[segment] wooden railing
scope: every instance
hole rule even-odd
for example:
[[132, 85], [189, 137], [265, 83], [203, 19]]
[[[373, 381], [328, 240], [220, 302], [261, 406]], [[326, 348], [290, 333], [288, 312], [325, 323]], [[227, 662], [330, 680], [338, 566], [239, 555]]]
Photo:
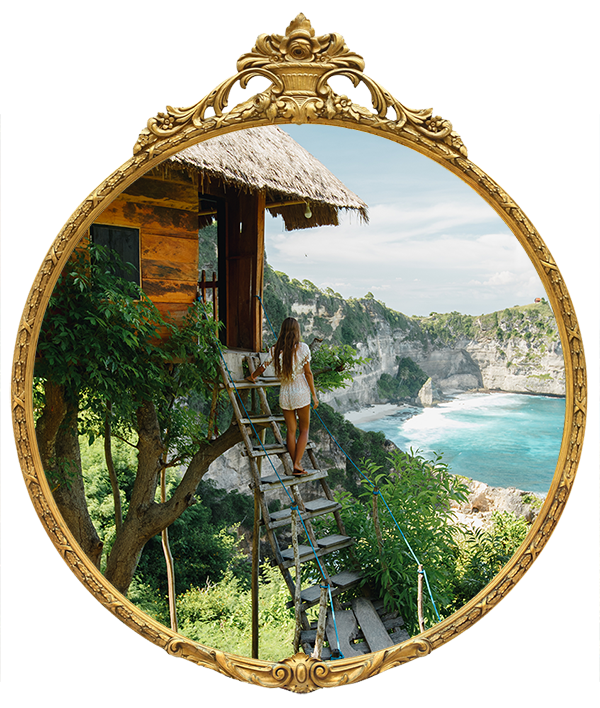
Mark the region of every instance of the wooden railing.
[[[215, 272], [212, 273], [212, 281], [206, 281], [206, 274], [205, 270], [202, 270], [200, 279], [198, 282], [197, 291], [198, 297], [203, 303], [212, 302], [213, 306], [213, 316], [216, 322], [218, 320], [218, 283]], [[210, 298], [207, 296], [210, 292]]]

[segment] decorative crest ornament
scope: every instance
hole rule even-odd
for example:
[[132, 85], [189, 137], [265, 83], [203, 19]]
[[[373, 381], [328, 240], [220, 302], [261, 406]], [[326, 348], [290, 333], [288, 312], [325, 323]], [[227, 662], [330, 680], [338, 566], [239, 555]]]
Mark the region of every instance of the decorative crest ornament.
[[[451, 159], [467, 155], [467, 149], [449, 121], [433, 114], [432, 109], [413, 110], [406, 107], [376, 82], [363, 73], [364, 61], [362, 57], [350, 51], [339, 33], [317, 36], [309, 20], [301, 13], [289, 25], [284, 36], [261, 34], [251, 52], [243, 55], [237, 62], [238, 73], [222, 83], [198, 103], [188, 108], [168, 108], [150, 119], [134, 147], [134, 156], [146, 150], [151, 157], [176, 144], [214, 130], [243, 122], [249, 124], [326, 122], [340, 124], [352, 123], [359, 126], [393, 133], [408, 144], [421, 143], [430, 148], [437, 147], [442, 159]], [[348, 96], [336, 94], [327, 82], [334, 76], [345, 76], [357, 87], [361, 82], [369, 89], [374, 111], [353, 103]], [[250, 79], [260, 76], [272, 81], [270, 87], [226, 113], [230, 90], [238, 82], [245, 89]], [[214, 116], [206, 117], [209, 109], [214, 110]], [[390, 107], [396, 115], [388, 117]]]
[[[586, 365], [581, 334], [572, 301], [554, 258], [524, 212], [494, 180], [467, 158], [465, 146], [448, 121], [432, 115], [431, 110], [410, 111], [363, 73], [364, 61], [349, 50], [339, 34], [316, 36], [308, 20], [301, 14], [288, 27], [285, 35], [260, 35], [251, 52], [238, 59], [238, 74], [222, 83], [199, 103], [187, 109], [170, 109], [150, 119], [136, 144], [133, 157], [107, 177], [77, 208], [53, 242], [37, 274], [23, 312], [16, 339], [12, 383], [12, 417], [21, 468], [32, 503], [54, 545], [80, 581], [100, 603], [134, 631], [166, 651], [244, 682], [302, 692], [357, 682], [424, 655], [450, 641], [478, 621], [507, 595], [539, 555], [555, 528], [571, 491], [582, 449], [587, 409]], [[294, 122], [312, 121], [361, 129], [410, 147], [439, 162], [475, 190], [505, 221], [537, 269], [557, 320], [564, 355], [566, 396], [564, 433], [556, 470], [547, 498], [522, 545], [513, 557], [480, 593], [449, 617], [402, 644], [359, 657], [323, 662], [300, 653], [275, 663], [235, 656], [197, 644], [159, 623], [134, 606], [108, 582], [77, 543], [58, 509], [44, 471], [35, 435], [33, 400], [33, 377], [37, 341], [49, 298], [68, 259], [91, 225], [128, 186], [173, 153], [208, 138], [240, 128]], [[336, 95], [326, 82], [334, 75], [347, 76], [355, 85], [362, 81], [370, 90], [375, 112], [354, 104], [345, 96]], [[254, 75], [268, 77], [272, 84], [264, 91], [225, 114], [229, 91], [238, 80], [243, 88]], [[386, 116], [391, 107], [396, 117]], [[215, 116], [205, 115], [211, 107]]]

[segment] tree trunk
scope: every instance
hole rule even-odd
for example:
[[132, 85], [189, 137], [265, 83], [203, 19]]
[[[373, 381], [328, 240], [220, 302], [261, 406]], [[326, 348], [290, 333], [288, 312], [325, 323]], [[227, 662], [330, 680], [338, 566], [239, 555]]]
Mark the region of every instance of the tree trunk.
[[242, 437], [237, 426], [232, 426], [218, 438], [202, 445], [192, 459], [181, 481], [168, 501], [159, 504], [155, 500], [163, 451], [157, 414], [153, 402], [145, 402], [137, 413], [139, 441], [138, 468], [129, 508], [121, 529], [117, 534], [107, 562], [106, 577], [120, 593], [126, 594], [133, 577], [145, 544], [174, 522], [188, 507], [195, 503], [195, 491], [210, 464], [232, 446], [241, 441]]
[[64, 388], [49, 381], [45, 382], [45, 406], [36, 426], [36, 435], [43, 466], [48, 478], [58, 509], [77, 542], [93, 563], [99, 567], [103, 545], [89, 515], [83, 482], [77, 424], [78, 408], [77, 402], [66, 397]]

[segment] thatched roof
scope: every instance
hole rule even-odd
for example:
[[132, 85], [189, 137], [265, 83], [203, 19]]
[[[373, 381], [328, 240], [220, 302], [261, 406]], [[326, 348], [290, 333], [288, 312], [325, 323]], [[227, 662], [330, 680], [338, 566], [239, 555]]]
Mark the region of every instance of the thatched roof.
[[[214, 181], [246, 191], [257, 191], [266, 192], [267, 209], [274, 215], [280, 214], [284, 220], [286, 231], [324, 225], [338, 225], [338, 211], [343, 210], [354, 211], [364, 223], [368, 221], [367, 204], [351, 191], [320, 162], [276, 125], [242, 130], [213, 138], [184, 150], [169, 159], [169, 168], [181, 169], [199, 176], [200, 192]], [[306, 219], [306, 202], [308, 202], [312, 216]], [[302, 202], [294, 205], [277, 205], [279, 202]]]

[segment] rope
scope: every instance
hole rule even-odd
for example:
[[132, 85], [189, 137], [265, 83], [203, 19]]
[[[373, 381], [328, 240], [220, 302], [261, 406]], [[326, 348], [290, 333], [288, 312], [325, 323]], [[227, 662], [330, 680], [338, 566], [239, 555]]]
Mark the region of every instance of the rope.
[[[417, 565], [421, 565], [418, 559], [396, 519], [383, 495], [373, 482], [366, 476], [348, 455], [328, 428], [315, 408], [311, 404], [311, 408], [316, 414], [324, 428], [340, 450], [360, 474], [372, 487], [374, 495], [379, 495], [383, 501], [393, 521], [401, 535], [409, 551]], [[442, 621], [437, 608], [425, 570], [423, 569], [423, 575], [425, 579], [429, 595], [438, 621]], [[260, 296], [256, 295], [260, 302], [264, 314], [268, 322], [274, 336], [277, 337]]]
[[[410, 553], [417, 564], [420, 565], [420, 561], [418, 559], [388, 504], [384, 496], [376, 486], [362, 471], [347, 454], [343, 449], [335, 437], [328, 428], [319, 414], [317, 410], [313, 409], [326, 431], [337, 446], [365, 480], [370, 484], [373, 489], [372, 493], [382, 499], [394, 523], [401, 535]], [[423, 573], [434, 610], [439, 622], [441, 620], [429, 583], [425, 569]]]
[[277, 340], [277, 336], [270, 320], [267, 313], [263, 302], [260, 296], [257, 293], [256, 297], [258, 298], [262, 308], [264, 314], [271, 329], [273, 335]]

